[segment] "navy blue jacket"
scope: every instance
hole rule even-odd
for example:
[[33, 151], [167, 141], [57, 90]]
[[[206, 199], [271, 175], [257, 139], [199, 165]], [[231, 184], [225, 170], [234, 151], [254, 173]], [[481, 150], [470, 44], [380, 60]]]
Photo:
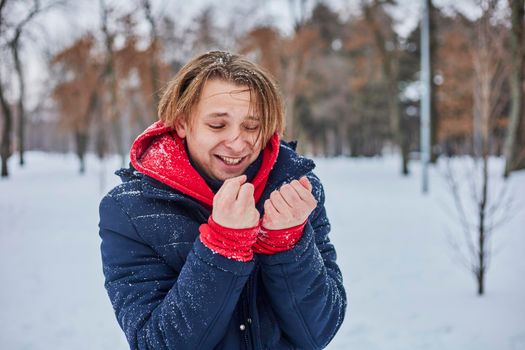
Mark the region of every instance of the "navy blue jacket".
[[200, 225], [206, 222], [211, 213], [196, 200], [131, 168], [117, 171], [123, 181], [103, 198], [100, 205], [100, 227], [101, 247], [105, 285], [119, 323], [132, 349], [320, 349], [325, 347], [334, 336], [343, 321], [346, 307], [346, 298], [340, 270], [336, 263], [336, 253], [328, 237], [330, 226], [324, 207], [324, 193], [320, 180], [312, 173], [314, 162], [298, 155], [286, 143], [281, 143], [278, 157], [257, 207], [262, 215], [264, 202], [272, 192], [283, 184], [307, 175], [313, 187], [313, 193], [319, 204], [310, 216], [302, 238], [293, 249], [273, 255], [255, 255], [251, 262], [239, 262], [214, 253], [198, 239]]

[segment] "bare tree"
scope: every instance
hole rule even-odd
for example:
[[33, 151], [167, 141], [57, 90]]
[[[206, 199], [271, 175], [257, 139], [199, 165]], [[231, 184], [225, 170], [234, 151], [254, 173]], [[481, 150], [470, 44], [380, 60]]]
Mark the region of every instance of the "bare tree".
[[506, 163], [504, 173], [505, 177], [509, 176], [510, 172], [516, 168], [518, 137], [518, 131], [520, 123], [520, 119], [523, 119], [523, 98], [524, 94], [523, 89], [523, 73], [525, 62], [525, 0], [509, 0], [509, 5], [511, 9], [511, 18], [512, 26], [511, 30], [512, 72], [510, 76], [511, 92], [512, 96], [511, 101], [511, 105], [510, 120], [508, 125], [507, 134], [505, 141], [504, 152]]
[[[15, 67], [19, 90], [17, 103], [18, 115], [18, 146], [20, 154], [20, 165], [24, 164], [24, 143], [25, 111], [24, 104], [25, 98], [25, 84], [23, 70], [20, 57], [20, 41], [22, 34], [24, 28], [40, 10], [40, 3], [36, 0], [34, 1], [33, 6], [25, 16], [18, 22], [14, 24], [5, 23], [5, 11], [8, 0], [2, 0], [0, 3], [0, 32], [3, 37], [7, 37], [6, 32], [13, 32], [7, 41], [7, 46], [13, 58]], [[4, 91], [4, 85], [0, 80], [0, 99], [4, 120], [1, 151], [2, 165], [1, 176], [6, 178], [9, 174], [7, 166], [7, 161], [11, 154], [11, 140], [14, 110], [7, 100]]]
[[[11, 143], [12, 121], [11, 109], [4, 95], [4, 86], [0, 75], [0, 102], [3, 119], [2, 134], [0, 149], [1, 167], [0, 174], [3, 179], [9, 175], [7, 161], [11, 154]], [[4, 28], [4, 11], [7, 0], [0, 0], [0, 36], [3, 36]]]
[[489, 171], [489, 162], [480, 162], [474, 159], [462, 157], [456, 162], [447, 157], [444, 176], [449, 186], [450, 193], [453, 199], [455, 211], [452, 218], [458, 221], [461, 237], [451, 234], [449, 238], [449, 242], [458, 260], [475, 278], [477, 295], [482, 296], [486, 290], [486, 276], [493, 254], [492, 250], [494, 234], [497, 230], [516, 214], [516, 209], [512, 195], [509, 189], [509, 183], [504, 181], [497, 173]]
[[92, 124], [100, 119], [95, 119], [100, 113], [94, 113], [99, 107], [103, 92], [100, 87], [103, 82], [103, 73], [100, 60], [94, 51], [95, 41], [93, 35], [88, 34], [76, 40], [71, 46], [63, 49], [52, 56], [50, 62], [50, 68], [57, 79], [52, 95], [57, 109], [61, 127], [73, 133], [77, 155], [80, 163], [80, 174], [85, 173], [85, 157], [89, 141], [89, 134]]
[[296, 101], [300, 93], [302, 79], [308, 54], [311, 49], [312, 40], [315, 35], [311, 29], [305, 27], [306, 17], [306, 10], [307, 0], [288, 0], [291, 15], [293, 19], [294, 34], [287, 46], [288, 50], [282, 59], [283, 65], [283, 75], [281, 80], [284, 94], [286, 97], [286, 130], [285, 135], [290, 139], [294, 139], [299, 138], [300, 132], [299, 127], [298, 116], [295, 111]]
[[[25, 9], [21, 16], [10, 16], [10, 20], [15, 19], [12, 23], [5, 20], [6, 16], [5, 11], [8, 4], [14, 4], [16, 1], [2, 0], [0, 3], [0, 17], [2, 18], [0, 24], [2, 36], [9, 51], [13, 61], [16, 82], [15, 86], [19, 89], [16, 94], [16, 107], [9, 104], [6, 94], [2, 91], [2, 108], [4, 116], [4, 125], [8, 128], [4, 130], [4, 137], [2, 138], [3, 160], [7, 161], [11, 139], [10, 141], [13, 125], [12, 119], [16, 109], [17, 135], [17, 143], [19, 155], [19, 162], [22, 167], [25, 162], [24, 158], [25, 146], [26, 105], [26, 86], [24, 64], [21, 56], [22, 52], [22, 42], [28, 26], [34, 19], [38, 15], [61, 4], [63, 1], [53, 1], [43, 6], [39, 0], [33, 0], [29, 8]], [[7, 165], [3, 173], [8, 174]]]
[[23, 166], [24, 164], [25, 136], [26, 113], [25, 104], [26, 93], [25, 86], [24, 72], [20, 57], [20, 49], [22, 33], [26, 26], [42, 9], [39, 0], [34, 0], [31, 8], [24, 18], [14, 26], [14, 34], [8, 43], [13, 57], [18, 82], [19, 92], [17, 104], [18, 120], [18, 140], [19, 164]]
[[0, 148], [1, 166], [1, 177], [4, 178], [9, 176], [8, 166], [7, 162], [11, 155], [11, 144], [12, 122], [12, 116], [11, 109], [9, 105], [4, 96], [4, 88], [2, 83], [0, 79], [0, 102], [2, 110], [3, 119], [2, 136]]
[[105, 52], [105, 63], [103, 73], [104, 79], [109, 91], [109, 114], [107, 120], [101, 119], [99, 123], [99, 128], [97, 133], [99, 138], [98, 149], [99, 156], [102, 160], [108, 151], [106, 128], [106, 122], [110, 123], [118, 153], [121, 155], [121, 163], [124, 168], [126, 161], [126, 151], [123, 144], [123, 137], [121, 121], [118, 106], [118, 83], [116, 75], [115, 54], [114, 44], [116, 33], [111, 31], [109, 28], [110, 15], [113, 10], [106, 4], [105, 0], [100, 0], [101, 20], [101, 29], [103, 36]]
[[[506, 184], [502, 185], [499, 195], [494, 195], [490, 190], [493, 186], [494, 181], [489, 171], [489, 157], [491, 153], [490, 148], [494, 123], [502, 113], [506, 102], [502, 93], [502, 87], [507, 77], [508, 65], [504, 57], [505, 29], [499, 24], [491, 23], [497, 4], [497, 0], [485, 0], [477, 2], [482, 10], [482, 15], [474, 25], [471, 53], [474, 72], [474, 84], [473, 88], [474, 102], [474, 114], [473, 118], [474, 128], [474, 165], [467, 174], [470, 184], [470, 197], [474, 205], [475, 224], [470, 222], [470, 216], [465, 209], [464, 191], [459, 185], [456, 174], [448, 168], [447, 176], [465, 236], [468, 253], [464, 261], [477, 280], [477, 295], [483, 295], [485, 291], [485, 278], [491, 254], [490, 245], [490, 239], [495, 227], [505, 221], [510, 213], [511, 199], [506, 193]], [[503, 219], [497, 216], [503, 214]]]
[[437, 10], [432, 0], [425, 0], [427, 4], [427, 8], [429, 9], [429, 29], [430, 63], [430, 75], [431, 79], [430, 100], [430, 107], [431, 123], [430, 132], [431, 150], [430, 159], [431, 163], [435, 164], [439, 155], [439, 148], [438, 133], [440, 126], [440, 116], [436, 105], [438, 101], [437, 90], [437, 86], [433, 78], [436, 72], [437, 50], [438, 41], [437, 34]]
[[146, 18], [150, 26], [150, 48], [148, 52], [150, 53], [150, 71], [152, 91], [153, 106], [152, 115], [155, 120], [157, 113], [157, 108], [159, 100], [159, 72], [158, 61], [159, 39], [157, 20], [153, 15], [151, 7], [151, 0], [142, 0], [141, 4], [143, 9], [145, 13]]
[[402, 127], [398, 85], [399, 79], [399, 40], [391, 22], [384, 9], [384, 5], [389, 4], [395, 4], [394, 0], [373, 0], [370, 4], [363, 1], [361, 5], [365, 18], [373, 32], [377, 50], [380, 58], [383, 75], [387, 90], [387, 100], [389, 108], [390, 120], [390, 127], [393, 139], [399, 147], [402, 157], [402, 164], [401, 171], [404, 176], [409, 174], [408, 162], [409, 158], [409, 146], [407, 136]]
[[[8, 166], [7, 162], [11, 155], [12, 155], [11, 140], [13, 124], [13, 113], [10, 105], [6, 98], [4, 90], [5, 87], [0, 75], [0, 101], [3, 120], [2, 135], [0, 147], [1, 169], [1, 177], [5, 178], [9, 176]], [[6, 24], [4, 19], [7, 0], [0, 0], [0, 37], [4, 36]]]

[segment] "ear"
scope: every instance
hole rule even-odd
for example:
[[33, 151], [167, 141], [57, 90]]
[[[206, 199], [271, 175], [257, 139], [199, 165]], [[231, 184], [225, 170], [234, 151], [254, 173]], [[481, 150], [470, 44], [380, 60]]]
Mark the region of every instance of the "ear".
[[187, 125], [184, 117], [180, 117], [175, 123], [175, 129], [178, 136], [183, 139], [186, 137], [187, 131]]

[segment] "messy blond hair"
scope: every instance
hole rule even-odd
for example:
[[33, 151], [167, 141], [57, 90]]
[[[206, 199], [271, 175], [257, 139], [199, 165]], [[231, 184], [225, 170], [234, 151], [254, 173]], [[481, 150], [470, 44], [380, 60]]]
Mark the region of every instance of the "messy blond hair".
[[249, 88], [251, 94], [255, 94], [255, 111], [260, 119], [260, 131], [258, 137], [262, 141], [261, 145], [264, 146], [275, 132], [282, 134], [284, 127], [284, 109], [282, 97], [272, 76], [261, 67], [239, 55], [221, 51], [212, 51], [196, 57], [183, 66], [173, 79], [168, 84], [159, 103], [158, 112], [159, 119], [166, 125], [174, 128], [177, 122], [182, 121], [191, 125], [190, 117], [192, 108], [198, 103], [205, 83], [209, 80], [215, 79], [222, 80], [243, 87]]

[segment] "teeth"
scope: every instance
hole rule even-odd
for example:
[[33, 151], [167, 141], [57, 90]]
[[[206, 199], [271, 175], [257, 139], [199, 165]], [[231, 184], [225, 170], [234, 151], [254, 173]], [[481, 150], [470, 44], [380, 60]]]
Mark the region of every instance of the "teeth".
[[243, 158], [234, 158], [222, 156], [219, 156], [226, 164], [231, 165], [235, 165], [239, 163], [240, 163]]

